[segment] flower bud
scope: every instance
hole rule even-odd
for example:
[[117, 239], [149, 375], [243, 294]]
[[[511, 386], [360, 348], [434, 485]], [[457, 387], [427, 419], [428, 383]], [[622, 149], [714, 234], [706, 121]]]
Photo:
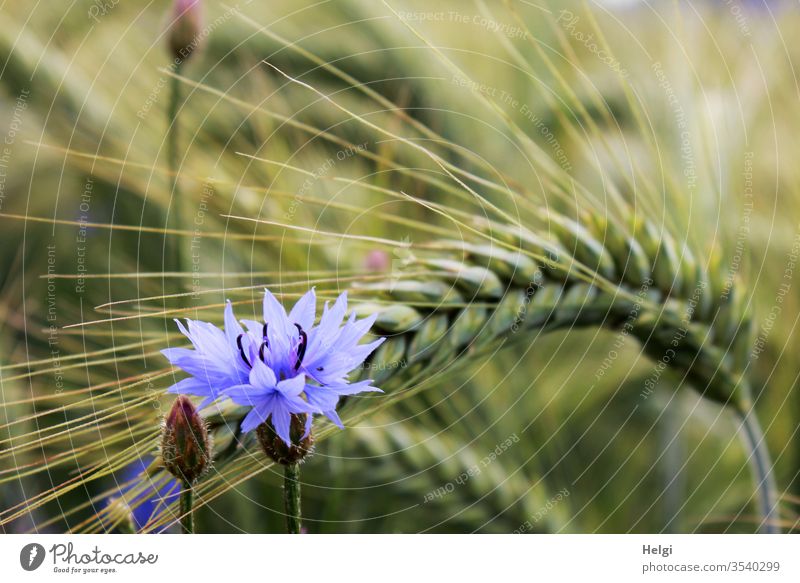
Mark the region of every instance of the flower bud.
[[367, 271], [372, 272], [387, 272], [391, 267], [391, 260], [388, 254], [382, 250], [375, 249], [370, 251], [367, 255], [364, 261], [364, 266]]
[[302, 460], [313, 452], [314, 436], [310, 433], [304, 437], [307, 414], [292, 414], [291, 419], [290, 434], [292, 445], [288, 446], [276, 433], [269, 422], [262, 423], [256, 430], [259, 442], [265, 454], [278, 464], [289, 465], [296, 463]]
[[168, 42], [170, 51], [175, 59], [186, 60], [198, 46], [200, 33], [202, 28], [202, 12], [200, 0], [174, 0], [173, 7], [169, 15], [169, 27]]
[[180, 395], [175, 401], [165, 420], [162, 431], [161, 454], [165, 468], [174, 476], [190, 484], [197, 480], [208, 468], [210, 461], [210, 442], [208, 432], [204, 421], [200, 416], [192, 403], [186, 396]]

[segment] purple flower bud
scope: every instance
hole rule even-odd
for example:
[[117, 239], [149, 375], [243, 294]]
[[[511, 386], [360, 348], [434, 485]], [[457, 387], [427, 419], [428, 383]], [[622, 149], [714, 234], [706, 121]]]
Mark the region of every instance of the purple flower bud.
[[188, 397], [181, 395], [175, 401], [165, 420], [162, 433], [161, 453], [165, 468], [177, 478], [190, 484], [196, 481], [208, 468], [210, 460], [210, 443], [207, 428], [205, 423]]
[[314, 439], [309, 426], [310, 416], [305, 414], [292, 414], [290, 426], [291, 445], [287, 445], [283, 439], [276, 433], [270, 422], [261, 423], [256, 430], [259, 442], [266, 455], [278, 464], [287, 465], [293, 464], [301, 461], [313, 452]]
[[388, 254], [382, 250], [371, 250], [365, 258], [364, 265], [367, 271], [372, 272], [388, 272], [391, 266], [391, 260]]
[[202, 7], [200, 0], [174, 0], [173, 6], [169, 16], [169, 30], [168, 41], [169, 49], [175, 59], [186, 60], [198, 48], [200, 41], [200, 35], [203, 26]]

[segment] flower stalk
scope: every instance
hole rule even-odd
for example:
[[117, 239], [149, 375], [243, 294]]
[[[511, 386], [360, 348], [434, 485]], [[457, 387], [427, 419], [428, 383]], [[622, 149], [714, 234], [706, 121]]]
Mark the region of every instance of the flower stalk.
[[257, 436], [262, 449], [269, 458], [284, 467], [284, 505], [286, 520], [286, 530], [288, 534], [299, 534], [301, 530], [301, 488], [299, 479], [300, 465], [313, 451], [314, 436], [311, 432], [306, 433], [306, 423], [309, 418], [305, 415], [292, 415], [290, 423], [290, 443], [286, 443], [275, 431], [270, 422], [263, 423], [257, 429]]
[[[173, 222], [176, 230], [181, 228], [181, 205], [180, 186], [178, 177], [179, 171], [179, 112], [181, 100], [181, 81], [176, 77], [171, 77], [167, 116], [167, 147], [168, 167], [170, 175], [170, 192]], [[176, 237], [174, 243], [170, 259], [173, 264], [172, 269], [180, 273], [183, 263], [180, 239]], [[183, 66], [183, 59], [176, 59], [174, 70], [175, 74], [180, 76]]]
[[190, 534], [194, 532], [193, 501], [193, 487], [191, 483], [185, 480], [182, 485], [182, 489], [180, 497], [181, 530], [183, 534]]
[[[180, 151], [179, 136], [179, 114], [182, 98], [181, 83], [178, 77], [181, 73], [185, 63], [197, 49], [202, 25], [202, 8], [200, 0], [175, 0], [170, 15], [170, 28], [167, 37], [167, 49], [174, 59], [173, 63], [175, 75], [171, 79], [167, 110], [167, 147], [168, 167], [170, 174], [170, 192], [172, 203], [173, 223], [176, 229], [180, 229], [182, 224], [182, 200], [178, 175]], [[180, 272], [183, 264], [180, 240], [176, 238], [170, 259], [176, 272]]]
[[284, 465], [284, 503], [286, 518], [286, 528], [288, 534], [300, 534], [301, 530], [301, 490], [299, 478], [300, 470], [300, 466], [299, 462]]

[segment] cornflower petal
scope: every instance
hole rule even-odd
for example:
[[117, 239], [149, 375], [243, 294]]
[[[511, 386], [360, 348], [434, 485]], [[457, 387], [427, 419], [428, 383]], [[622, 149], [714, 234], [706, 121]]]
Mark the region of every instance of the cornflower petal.
[[299, 324], [304, 330], [310, 330], [313, 325], [316, 315], [316, 299], [315, 290], [313, 287], [297, 301], [290, 312], [288, 317], [288, 321], [293, 324]]
[[277, 389], [283, 394], [290, 397], [297, 397], [302, 393], [305, 386], [305, 379], [304, 375], [299, 375], [295, 377], [281, 381], [277, 385]]
[[256, 360], [253, 364], [250, 374], [250, 384], [257, 388], [267, 388], [274, 389], [278, 383], [274, 373], [266, 364], [259, 360]]
[[291, 444], [290, 426], [291, 424], [291, 413], [285, 402], [280, 399], [275, 399], [271, 417], [272, 425], [276, 433], [287, 445]]
[[290, 332], [288, 324], [288, 317], [282, 305], [269, 290], [265, 290], [265, 294], [263, 302], [263, 314], [264, 320], [272, 328], [283, 336], [288, 336]]
[[244, 406], [252, 406], [270, 396], [275, 392], [275, 388], [260, 388], [247, 384], [227, 388], [223, 391], [223, 395], [228, 397], [236, 404]]
[[254, 406], [251, 410], [245, 417], [242, 422], [242, 431], [246, 433], [255, 430], [258, 426], [267, 421], [273, 411], [274, 405], [274, 396], [272, 397], [268, 397], [263, 401]]

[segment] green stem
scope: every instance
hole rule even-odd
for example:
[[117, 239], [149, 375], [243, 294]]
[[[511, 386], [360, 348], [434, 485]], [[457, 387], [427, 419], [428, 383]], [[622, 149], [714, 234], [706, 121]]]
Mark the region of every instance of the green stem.
[[[181, 209], [182, 203], [180, 195], [180, 187], [178, 177], [180, 152], [179, 151], [179, 110], [181, 102], [181, 83], [179, 79], [173, 76], [171, 80], [167, 115], [168, 119], [167, 138], [167, 145], [168, 167], [170, 174], [170, 196], [173, 220], [171, 222], [175, 229], [181, 229]], [[180, 237], [173, 235], [172, 253], [170, 259], [172, 264], [169, 269], [180, 273], [182, 264], [181, 241]], [[180, 59], [175, 65], [174, 73], [180, 75], [184, 62]]]
[[761, 517], [760, 532], [766, 534], [773, 534], [780, 533], [778, 509], [778, 495], [771, 462], [765, 438], [759, 424], [754, 410], [751, 409], [747, 412], [738, 412], [742, 420], [742, 436], [750, 452], [749, 460], [758, 498], [757, 502], [759, 515]]
[[284, 500], [286, 519], [287, 533], [292, 534], [299, 534], [301, 531], [301, 499], [299, 475], [299, 463], [284, 465]]
[[187, 482], [183, 482], [180, 498], [181, 528], [183, 534], [190, 534], [194, 532], [193, 507], [193, 492], [192, 485]]

